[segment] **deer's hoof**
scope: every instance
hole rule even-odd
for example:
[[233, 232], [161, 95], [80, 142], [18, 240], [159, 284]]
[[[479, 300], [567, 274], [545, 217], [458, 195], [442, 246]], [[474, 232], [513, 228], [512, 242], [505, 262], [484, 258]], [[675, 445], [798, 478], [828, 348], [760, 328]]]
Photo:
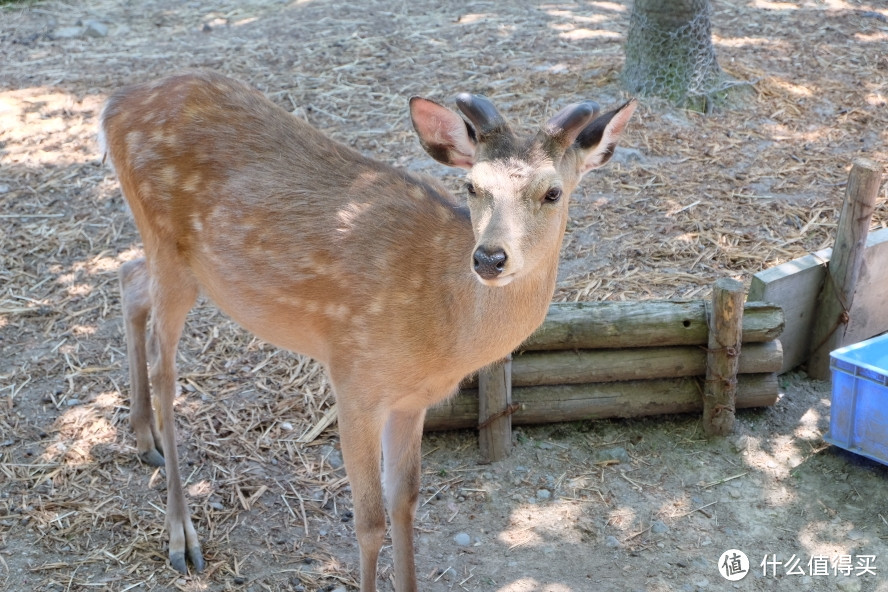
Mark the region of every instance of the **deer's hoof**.
[[202, 555], [202, 551], [200, 546], [196, 545], [188, 548], [188, 554], [195, 572], [202, 572], [206, 566], [205, 560]]
[[185, 554], [184, 552], [171, 552], [169, 558], [171, 564], [174, 569], [179, 572], [183, 574], [187, 574], [187, 568]]
[[140, 453], [139, 456], [142, 461], [152, 466], [159, 467], [165, 467], [165, 461], [163, 455], [156, 449], [151, 449], [147, 451]]

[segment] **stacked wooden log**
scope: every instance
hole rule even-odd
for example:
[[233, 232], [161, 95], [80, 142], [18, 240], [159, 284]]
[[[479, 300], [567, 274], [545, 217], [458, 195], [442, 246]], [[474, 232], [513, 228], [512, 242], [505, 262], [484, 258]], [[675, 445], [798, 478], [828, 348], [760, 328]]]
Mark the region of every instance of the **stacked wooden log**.
[[[707, 303], [703, 301], [644, 301], [640, 302], [554, 303], [544, 323], [515, 354], [511, 363], [511, 398], [517, 408], [510, 420], [516, 424], [534, 424], [591, 419], [702, 411], [708, 340]], [[782, 367], [782, 348], [778, 339], [784, 324], [782, 308], [768, 304], [752, 302], [744, 305], [742, 323], [742, 343], [736, 392], [736, 408], [773, 405], [778, 397], [777, 373]], [[479, 424], [479, 405], [477, 381], [469, 380], [455, 397], [427, 413], [426, 430], [477, 428]]]

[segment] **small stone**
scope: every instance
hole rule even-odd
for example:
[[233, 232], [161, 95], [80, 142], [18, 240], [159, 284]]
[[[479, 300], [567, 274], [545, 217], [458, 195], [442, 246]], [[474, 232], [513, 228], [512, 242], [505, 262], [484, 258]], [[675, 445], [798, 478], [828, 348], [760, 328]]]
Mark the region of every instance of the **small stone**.
[[88, 20], [83, 22], [86, 28], [85, 33], [88, 36], [96, 38], [107, 37], [109, 30], [108, 26], [101, 22], [96, 20]]
[[83, 27], [77, 26], [71, 26], [67, 27], [60, 27], [52, 31], [50, 35], [51, 38], [57, 40], [62, 40], [79, 38], [83, 35], [84, 31]]
[[324, 454], [327, 463], [335, 470], [341, 469], [344, 465], [343, 457], [340, 451], [330, 446], [322, 447], [322, 454]]
[[70, 407], [71, 406], [75, 406], [81, 404], [80, 400], [76, 398], [70, 398], [66, 400], [66, 405]]
[[842, 592], [860, 592], [861, 588], [861, 580], [857, 579], [852, 579], [840, 578], [837, 583], [837, 588]]
[[862, 540], [860, 539], [864, 538], [864, 533], [858, 530], [851, 530], [848, 534], [847, 536], [850, 540], [855, 541]]
[[625, 448], [619, 447], [615, 447], [609, 449], [601, 450], [595, 453], [594, 458], [596, 462], [603, 462], [615, 460], [623, 464], [630, 464], [631, 459]]
[[0, 184], [0, 194], [4, 194], [9, 192], [11, 189], [9, 185], [7, 184]]
[[224, 510], [224, 506], [220, 502], [214, 501], [213, 502], [209, 502], [208, 506], [215, 510], [220, 511]]
[[731, 443], [736, 452], [742, 452], [746, 450], [749, 444], [749, 436], [745, 435], [740, 435], [732, 439]]
[[620, 546], [620, 541], [613, 535], [608, 535], [604, 540], [604, 544], [611, 548], [611, 549], [615, 549]]
[[344, 586], [338, 586], [331, 592], [347, 592], [347, 588]]
[[549, 500], [551, 497], [551, 493], [549, 490], [545, 489], [539, 489], [536, 493], [537, 498], [541, 500]]
[[280, 423], [280, 425], [281, 429], [285, 431], [293, 431], [294, 427], [292, 423], [287, 421]]
[[454, 536], [453, 539], [456, 544], [460, 546], [469, 546], [471, 543], [471, 537], [467, 533], [461, 532]]
[[655, 534], [664, 534], [668, 532], [670, 528], [666, 524], [661, 521], [654, 521], [651, 526], [651, 532]]

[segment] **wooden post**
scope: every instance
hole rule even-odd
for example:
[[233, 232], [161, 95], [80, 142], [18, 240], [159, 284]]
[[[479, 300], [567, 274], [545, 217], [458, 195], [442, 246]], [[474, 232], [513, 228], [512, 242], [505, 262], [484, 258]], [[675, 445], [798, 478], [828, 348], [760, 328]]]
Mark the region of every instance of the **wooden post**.
[[482, 369], [479, 373], [478, 417], [479, 421], [479, 443], [482, 455], [487, 461], [492, 462], [504, 459], [509, 455], [511, 447], [511, 416], [514, 411], [512, 404], [511, 371], [511, 355], [507, 359]]
[[808, 365], [808, 375], [818, 379], [826, 379], [829, 375], [830, 352], [844, 345], [845, 335], [850, 318], [850, 311], [863, 257], [868, 230], [881, 182], [882, 170], [880, 164], [868, 159], [861, 158], [854, 161], [849, 177], [842, 209], [839, 219], [835, 244], [818, 300], [810, 341], [810, 353]]
[[732, 431], [735, 415], [735, 401], [742, 335], [744, 288], [742, 283], [729, 278], [721, 278], [715, 282], [709, 318], [709, 331], [706, 378], [703, 400], [703, 431], [708, 435], [724, 436]]

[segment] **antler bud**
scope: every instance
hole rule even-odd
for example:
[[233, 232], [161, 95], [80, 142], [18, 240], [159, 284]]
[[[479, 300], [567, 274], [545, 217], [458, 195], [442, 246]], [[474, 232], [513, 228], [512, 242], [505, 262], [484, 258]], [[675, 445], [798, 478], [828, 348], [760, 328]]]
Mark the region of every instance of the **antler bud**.
[[456, 98], [456, 103], [459, 109], [466, 115], [477, 131], [481, 141], [491, 134], [508, 131], [508, 125], [503, 117], [489, 100], [483, 96], [466, 93], [460, 93]]

